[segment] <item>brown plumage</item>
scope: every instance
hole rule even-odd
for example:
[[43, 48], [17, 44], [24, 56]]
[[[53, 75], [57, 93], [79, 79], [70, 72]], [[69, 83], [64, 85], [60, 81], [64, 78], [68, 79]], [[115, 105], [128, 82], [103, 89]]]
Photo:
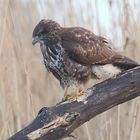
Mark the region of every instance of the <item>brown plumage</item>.
[[33, 32], [33, 44], [39, 42], [40, 44], [42, 53], [44, 58], [44, 62], [48, 70], [52, 72], [56, 78], [60, 81], [61, 86], [65, 88], [72, 85], [78, 85], [84, 83], [91, 78], [94, 79], [94, 78], [103, 79], [109, 78], [125, 70], [138, 66], [136, 62], [118, 53], [112, 49], [112, 45], [104, 38], [96, 35], [90, 31], [86, 29], [79, 27], [64, 28], [54, 21], [50, 20], [41, 20], [35, 28]]

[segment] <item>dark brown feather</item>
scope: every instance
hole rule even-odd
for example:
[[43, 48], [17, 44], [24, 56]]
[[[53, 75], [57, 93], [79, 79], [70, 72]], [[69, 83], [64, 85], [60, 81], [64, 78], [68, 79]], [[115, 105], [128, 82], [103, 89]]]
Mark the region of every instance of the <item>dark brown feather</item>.
[[81, 28], [65, 28], [63, 33], [62, 36], [63, 47], [64, 47], [70, 58], [78, 62], [86, 65], [97, 64], [104, 64], [111, 63], [115, 57], [120, 57], [120, 55], [118, 54], [109, 47], [112, 46], [108, 43], [106, 39], [99, 36], [97, 36], [91, 32], [85, 29]]
[[139, 65], [134, 61], [133, 61], [130, 59], [121, 55], [112, 49], [112, 45], [104, 38], [99, 36], [97, 36], [93, 33], [86, 29], [78, 27], [73, 27], [75, 28], [64, 28], [62, 36], [63, 47], [64, 47], [70, 58], [79, 63], [86, 65], [92, 65], [96, 64], [100, 65], [107, 64], [112, 64], [120, 66], [124, 64], [126, 65], [130, 65], [134, 66]]

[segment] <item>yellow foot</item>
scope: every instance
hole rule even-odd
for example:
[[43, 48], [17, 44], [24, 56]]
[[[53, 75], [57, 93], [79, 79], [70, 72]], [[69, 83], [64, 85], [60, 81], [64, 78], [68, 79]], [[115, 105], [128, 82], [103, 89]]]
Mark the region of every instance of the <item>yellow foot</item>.
[[76, 95], [72, 94], [74, 95], [66, 95], [63, 99], [63, 101], [67, 101], [68, 100], [72, 101], [76, 99]]
[[65, 95], [63, 99], [61, 100], [63, 101], [67, 101], [68, 100], [72, 101], [78, 98], [78, 97], [83, 95], [83, 91], [78, 88], [76, 91], [76, 93], [75, 93], [68, 95], [70, 94]]
[[83, 95], [83, 91], [79, 88], [77, 88], [76, 93], [76, 97], [81, 96]]

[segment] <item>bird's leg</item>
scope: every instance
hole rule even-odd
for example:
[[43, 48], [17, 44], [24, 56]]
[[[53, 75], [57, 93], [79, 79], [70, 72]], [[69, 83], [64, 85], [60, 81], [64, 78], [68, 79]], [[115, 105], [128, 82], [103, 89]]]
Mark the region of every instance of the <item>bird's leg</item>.
[[80, 87], [76, 87], [71, 90], [70, 90], [69, 86], [67, 87], [66, 88], [64, 94], [64, 99], [63, 97], [62, 101], [71, 100], [77, 99], [79, 96], [83, 95], [83, 90], [80, 89]]
[[68, 90], [69, 86], [67, 86], [64, 92], [64, 98], [66, 98], [68, 94]]
[[67, 86], [64, 93], [64, 99], [63, 97], [62, 101], [73, 100], [75, 96], [74, 95], [72, 91], [70, 90], [70, 86]]
[[76, 92], [76, 97], [84, 95], [83, 94], [83, 90], [79, 87], [77, 87]]
[[64, 97], [62, 98], [62, 102], [65, 101], [70, 100], [71, 94], [67, 94], [69, 93], [69, 87], [71, 86], [66, 86], [66, 88], [64, 90]]

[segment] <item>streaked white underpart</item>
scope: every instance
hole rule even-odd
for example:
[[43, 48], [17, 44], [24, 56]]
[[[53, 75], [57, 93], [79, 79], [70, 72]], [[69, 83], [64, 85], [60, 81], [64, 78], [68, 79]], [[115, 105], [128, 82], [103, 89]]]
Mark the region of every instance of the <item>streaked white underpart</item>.
[[121, 69], [117, 68], [119, 67], [114, 66], [111, 64], [108, 64], [104, 65], [93, 65], [92, 68], [93, 73], [100, 79], [105, 80], [107, 79], [115, 76], [121, 72]]

